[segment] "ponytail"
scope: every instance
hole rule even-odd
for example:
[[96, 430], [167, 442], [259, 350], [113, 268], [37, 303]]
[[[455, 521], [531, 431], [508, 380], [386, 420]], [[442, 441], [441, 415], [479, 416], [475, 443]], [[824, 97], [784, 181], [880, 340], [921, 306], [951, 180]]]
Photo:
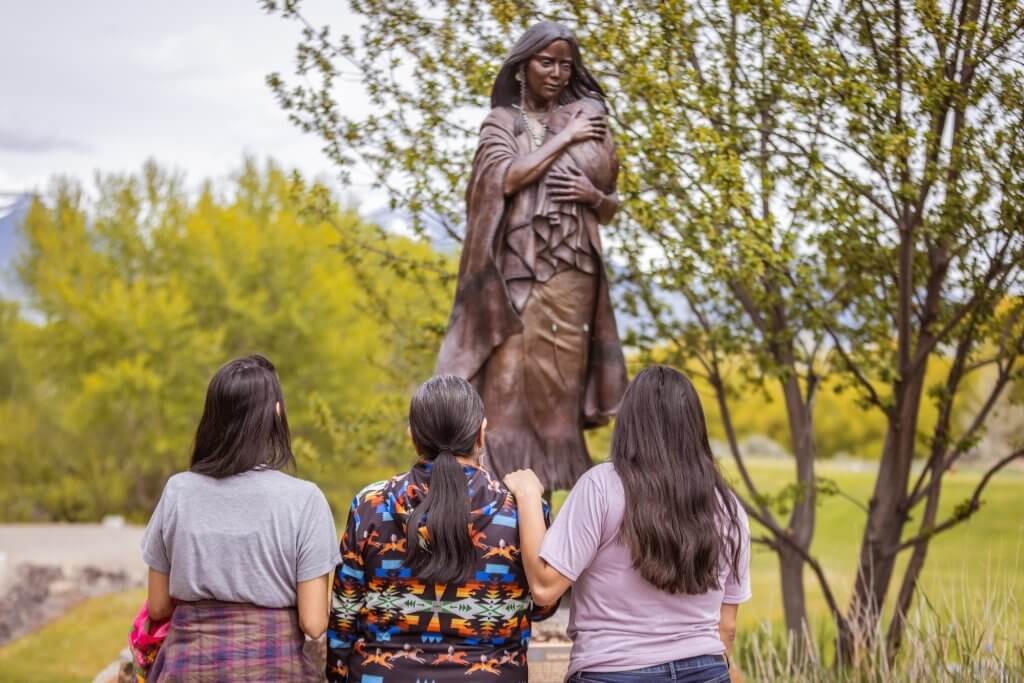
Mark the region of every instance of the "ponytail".
[[[417, 578], [426, 583], [460, 582], [468, 579], [477, 558], [469, 531], [470, 505], [466, 477], [455, 455], [473, 453], [483, 419], [483, 403], [476, 391], [463, 379], [452, 376], [432, 378], [418, 389], [410, 404], [410, 431], [422, 458], [431, 464], [429, 490], [408, 519], [406, 564]], [[425, 525], [426, 538], [421, 537], [420, 526]]]
[[[439, 583], [460, 582], [466, 579], [468, 571], [473, 567], [475, 557], [471, 538], [468, 532], [469, 520], [469, 500], [466, 488], [466, 478], [461, 466], [450, 449], [445, 449], [433, 460], [428, 493], [409, 519], [407, 533], [407, 547], [406, 564], [418, 578], [427, 583]], [[427, 540], [425, 544], [421, 539], [419, 529], [425, 518], [426, 522]]]

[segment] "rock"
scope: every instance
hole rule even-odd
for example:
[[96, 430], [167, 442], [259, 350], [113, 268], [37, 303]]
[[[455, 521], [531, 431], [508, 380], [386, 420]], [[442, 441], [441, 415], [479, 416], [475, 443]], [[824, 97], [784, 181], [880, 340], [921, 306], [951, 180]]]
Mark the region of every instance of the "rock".
[[[12, 568], [11, 574], [5, 582], [5, 590], [0, 596], [0, 646], [33, 630], [47, 621], [64, 613], [68, 608], [84, 599], [141, 585], [140, 581], [134, 580], [123, 571], [109, 572], [90, 567], [66, 570], [56, 566], [29, 564], [20, 564]], [[126, 633], [131, 624], [125, 624]]]
[[568, 594], [562, 598], [561, 606], [549, 619], [531, 624], [531, 643], [558, 644], [570, 643], [567, 634], [567, 630], [569, 615], [570, 596]]
[[122, 651], [119, 663], [119, 674], [116, 683], [137, 683], [134, 671], [131, 652], [127, 648]]
[[129, 649], [125, 648], [121, 652], [118, 660], [112, 663], [97, 675], [92, 683], [137, 683], [132, 662], [132, 656]]
[[26, 633], [46, 619], [49, 588], [52, 583], [62, 578], [63, 574], [59, 568], [33, 565], [24, 565], [17, 567], [4, 595], [0, 597], [0, 646]]
[[91, 683], [120, 683], [120, 662], [113, 662], [96, 675]]

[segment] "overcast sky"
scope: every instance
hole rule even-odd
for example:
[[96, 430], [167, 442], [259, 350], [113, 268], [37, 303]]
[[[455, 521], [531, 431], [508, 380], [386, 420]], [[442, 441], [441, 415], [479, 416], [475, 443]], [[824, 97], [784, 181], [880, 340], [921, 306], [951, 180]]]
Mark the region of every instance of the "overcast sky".
[[[141, 0], [93, 0], [89, 2], [0, 0], [0, 192], [44, 190], [53, 174], [70, 174], [90, 183], [94, 171], [134, 171], [150, 156], [185, 171], [193, 184], [206, 177], [223, 178], [238, 166], [244, 154], [270, 156], [309, 175], [333, 174], [315, 138], [301, 134], [278, 107], [263, 80], [271, 70], [291, 74], [298, 26], [262, 12], [256, 0], [178, 0], [158, 3]], [[344, 26], [347, 4], [336, 0], [307, 1], [313, 20]], [[366, 187], [344, 188], [361, 196]], [[345, 101], [362, 101], [357, 92]]]

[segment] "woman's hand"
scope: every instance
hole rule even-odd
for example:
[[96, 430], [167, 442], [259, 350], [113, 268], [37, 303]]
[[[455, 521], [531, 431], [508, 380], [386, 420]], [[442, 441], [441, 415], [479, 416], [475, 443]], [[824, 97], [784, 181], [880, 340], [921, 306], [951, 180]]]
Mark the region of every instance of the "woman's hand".
[[543, 495], [544, 491], [544, 487], [535, 473], [532, 469], [522, 469], [511, 472], [502, 479], [510, 492], [519, 500], [528, 500], [535, 496], [539, 500]]
[[552, 171], [547, 178], [546, 185], [552, 199], [557, 202], [568, 203], [581, 203], [595, 208], [605, 195], [595, 187], [587, 176], [577, 168], [572, 165], [567, 172], [559, 171]]
[[542, 497], [545, 488], [531, 468], [511, 472], [504, 477], [503, 481], [514, 496], [518, 515], [520, 554], [535, 605], [546, 606], [555, 604], [571, 584], [569, 580], [547, 564], [539, 555], [546, 528]]
[[574, 114], [563, 130], [572, 143], [581, 142], [591, 140], [601, 142], [607, 134], [607, 125], [604, 115], [587, 114], [581, 107]]

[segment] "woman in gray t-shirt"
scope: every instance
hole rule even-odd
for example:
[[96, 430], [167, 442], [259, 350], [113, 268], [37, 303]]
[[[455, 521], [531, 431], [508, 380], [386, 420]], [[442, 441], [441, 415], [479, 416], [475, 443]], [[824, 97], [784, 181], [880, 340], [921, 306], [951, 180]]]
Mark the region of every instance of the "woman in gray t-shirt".
[[522, 557], [532, 593], [539, 605], [553, 602], [572, 584], [570, 682], [615, 683], [622, 681], [713, 683], [730, 680], [728, 657], [734, 637], [738, 604], [750, 599], [748, 520], [734, 495], [728, 490], [710, 451], [702, 405], [690, 380], [671, 368], [656, 366], [641, 371], [627, 389], [618, 413], [612, 439], [611, 462], [592, 467], [576, 484], [546, 535], [540, 514], [543, 488], [531, 470], [515, 471], [504, 478], [518, 505]]
[[294, 464], [282, 391], [273, 365], [263, 356], [255, 355], [230, 361], [211, 380], [195, 440], [190, 469], [169, 479], [142, 541], [143, 557], [149, 567], [148, 608], [152, 621], [171, 619], [170, 632], [146, 680], [152, 682], [206, 679], [207, 674], [221, 680], [319, 680], [321, 664], [308, 662], [303, 655], [304, 634], [317, 639], [327, 628], [328, 576], [340, 559], [334, 522], [326, 499], [317, 486], [281, 472]]

